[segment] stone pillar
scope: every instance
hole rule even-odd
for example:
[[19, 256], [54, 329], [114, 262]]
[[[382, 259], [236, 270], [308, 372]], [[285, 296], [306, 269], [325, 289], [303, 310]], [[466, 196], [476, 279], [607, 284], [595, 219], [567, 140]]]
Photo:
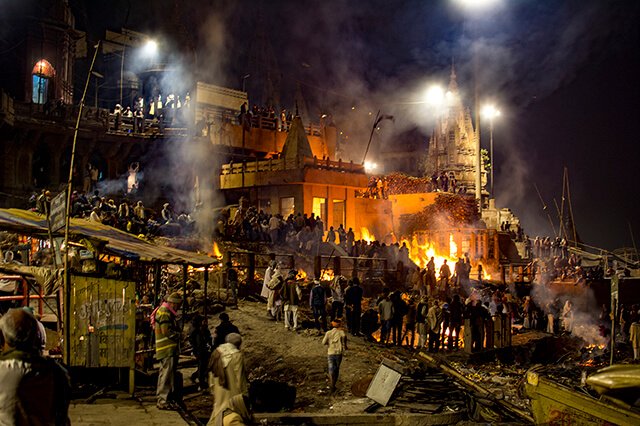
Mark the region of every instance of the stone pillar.
[[472, 231], [470, 234], [470, 244], [469, 253], [470, 259], [475, 260], [477, 255], [477, 251], [476, 247], [477, 241], [477, 231]]
[[489, 257], [488, 248], [489, 250], [489, 235], [487, 230], [484, 230], [482, 236], [482, 246], [481, 255], [482, 259], [486, 261]]

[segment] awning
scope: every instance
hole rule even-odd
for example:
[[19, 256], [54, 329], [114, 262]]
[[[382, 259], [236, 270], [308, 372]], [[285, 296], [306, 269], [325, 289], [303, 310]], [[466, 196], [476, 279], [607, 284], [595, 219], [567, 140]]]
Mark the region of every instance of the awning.
[[[70, 222], [70, 233], [75, 239], [84, 238], [92, 241], [101, 251], [132, 260], [137, 260], [145, 262], [158, 262], [168, 264], [186, 264], [196, 266], [204, 266], [220, 262], [208, 256], [165, 246], [157, 245], [131, 234], [119, 230], [110, 226], [73, 217]], [[0, 230], [30, 235], [39, 235], [46, 238], [48, 231], [46, 217], [35, 212], [18, 209], [0, 209]], [[56, 232], [54, 236], [60, 236], [63, 232]]]

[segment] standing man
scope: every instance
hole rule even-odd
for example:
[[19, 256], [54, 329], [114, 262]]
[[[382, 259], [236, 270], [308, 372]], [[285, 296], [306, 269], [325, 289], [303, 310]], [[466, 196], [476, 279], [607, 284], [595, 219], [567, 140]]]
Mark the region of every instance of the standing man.
[[327, 331], [322, 341], [323, 345], [328, 345], [328, 376], [329, 374], [331, 392], [336, 391], [336, 384], [338, 379], [340, 366], [343, 355], [347, 349], [347, 338], [345, 332], [341, 329], [341, 320], [337, 319], [331, 322], [332, 328], [331, 330]]
[[428, 352], [438, 352], [440, 331], [442, 318], [441, 311], [438, 300], [433, 300], [427, 314], [427, 318], [428, 340]]
[[231, 322], [229, 316], [225, 311], [219, 314], [220, 324], [214, 329], [213, 346], [214, 350], [219, 346], [226, 342], [226, 338], [229, 334], [234, 333], [240, 334], [239, 330], [236, 325]]
[[277, 263], [275, 260], [271, 260], [265, 272], [261, 293], [261, 297], [266, 298], [267, 300], [267, 316], [273, 317], [272, 313], [273, 303], [273, 290], [269, 288], [269, 285], [276, 273], [277, 267]]
[[191, 376], [191, 381], [195, 383], [196, 379], [201, 390], [208, 389], [208, 364], [211, 351], [212, 340], [206, 317], [196, 313], [192, 319], [189, 335], [189, 340], [191, 344], [193, 354], [197, 362], [197, 370]]
[[428, 299], [426, 295], [423, 295], [421, 299], [416, 308], [416, 320], [418, 331], [419, 336], [417, 349], [420, 350], [424, 348], [427, 342], [428, 331], [427, 326], [427, 316], [429, 308]]
[[176, 292], [168, 296], [163, 304], [152, 313], [152, 323], [155, 331], [156, 359], [160, 361], [160, 369], [158, 379], [156, 395], [157, 397], [157, 407], [162, 410], [175, 409], [174, 403], [181, 403], [181, 396], [176, 385], [176, 380], [181, 332], [177, 323], [177, 310], [180, 306], [182, 302], [182, 298], [180, 294]]
[[440, 269], [439, 274], [441, 281], [441, 292], [444, 292], [444, 296], [448, 295], [449, 289], [449, 279], [451, 276], [451, 272], [446, 260], [445, 258], [443, 264]]
[[348, 283], [349, 285], [345, 292], [345, 299], [347, 323], [349, 332], [353, 335], [356, 336], [360, 335], [361, 303], [362, 305], [363, 290], [360, 286], [359, 278], [353, 276]]
[[236, 395], [248, 395], [248, 382], [244, 362], [244, 358], [240, 349], [242, 342], [242, 337], [237, 333], [232, 333], [226, 336], [226, 342], [222, 344], [212, 353], [209, 364], [210, 376], [210, 382], [213, 386], [214, 407], [208, 424], [214, 426], [216, 417], [221, 413], [228, 404], [229, 400]]
[[326, 301], [327, 299], [325, 289], [317, 278], [313, 283], [314, 284], [310, 292], [309, 303], [312, 310], [317, 330], [327, 331], [326, 310]]
[[427, 288], [427, 295], [430, 297], [435, 297], [436, 279], [436, 269], [434, 257], [432, 257], [427, 264], [426, 271], [426, 275], [425, 284]]
[[[284, 325], [286, 330], [296, 330], [298, 327], [297, 318], [298, 320], [298, 308], [301, 296], [301, 291], [296, 281], [297, 271], [293, 270], [290, 270], [283, 287], [283, 294], [282, 294], [284, 306]], [[289, 315], [290, 311], [293, 318], [291, 319]], [[290, 324], [292, 320], [294, 324]]]
[[226, 263], [226, 270], [227, 288], [231, 293], [233, 303], [237, 306], [237, 296], [238, 276], [238, 272], [234, 269], [231, 260]]
[[331, 284], [331, 297], [332, 301], [331, 310], [331, 320], [342, 319], [343, 315], [344, 301], [344, 292], [342, 283], [346, 281], [346, 277], [339, 275], [334, 278]]
[[65, 425], [70, 424], [68, 416], [71, 388], [67, 371], [53, 360], [43, 358], [39, 352], [40, 346], [37, 321], [28, 311], [13, 308], [9, 310], [0, 320], [0, 332], [4, 341], [0, 358], [0, 425]]
[[381, 328], [380, 343], [387, 344], [389, 339], [392, 326], [392, 322], [394, 310], [393, 303], [389, 297], [389, 289], [385, 288], [383, 291], [383, 296], [378, 305], [378, 310], [380, 317]]

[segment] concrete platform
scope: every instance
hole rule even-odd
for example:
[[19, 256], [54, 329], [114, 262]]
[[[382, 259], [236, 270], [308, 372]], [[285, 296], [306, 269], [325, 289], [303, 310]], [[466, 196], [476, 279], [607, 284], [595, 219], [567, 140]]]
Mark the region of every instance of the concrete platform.
[[91, 426], [107, 425], [116, 426], [149, 425], [167, 426], [178, 425], [182, 426], [188, 424], [176, 411], [159, 410], [155, 405], [155, 401], [151, 403], [145, 402], [141, 402], [135, 399], [122, 399], [118, 398], [110, 400], [101, 399], [91, 404], [78, 401], [72, 401], [69, 410], [69, 414], [72, 425]]

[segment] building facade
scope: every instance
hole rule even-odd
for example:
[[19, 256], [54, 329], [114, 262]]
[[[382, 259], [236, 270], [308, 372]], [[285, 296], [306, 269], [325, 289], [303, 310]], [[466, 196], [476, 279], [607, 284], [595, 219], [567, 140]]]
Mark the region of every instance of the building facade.
[[[470, 192], [475, 190], [475, 183], [477, 154], [475, 148], [478, 141], [479, 135], [474, 127], [470, 110], [463, 105], [458, 86], [454, 67], [452, 66], [448, 91], [446, 95], [446, 108], [438, 120], [429, 141], [425, 172], [427, 176], [439, 176], [444, 172], [449, 178], [455, 177], [458, 188], [463, 188]], [[486, 183], [484, 168], [482, 168], [482, 186]]]

